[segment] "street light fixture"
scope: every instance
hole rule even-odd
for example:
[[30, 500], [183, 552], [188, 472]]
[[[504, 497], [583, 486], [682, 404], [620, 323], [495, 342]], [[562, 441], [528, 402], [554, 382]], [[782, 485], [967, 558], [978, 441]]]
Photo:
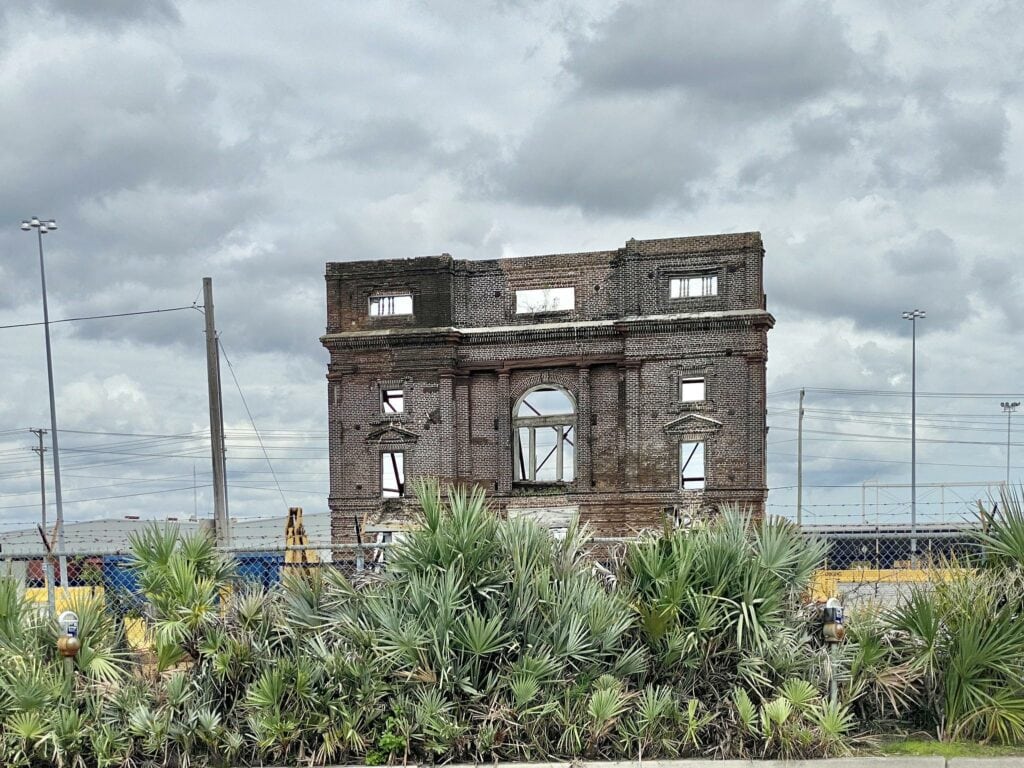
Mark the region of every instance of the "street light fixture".
[[1008, 490], [1010, 481], [1010, 475], [1011, 427], [1011, 417], [1016, 408], [1022, 404], [1018, 401], [1013, 402], [1002, 402], [1001, 406], [1003, 410], [1007, 415], [1007, 455], [1006, 478], [1006, 485]]
[[49, 394], [56, 514], [56, 531], [54, 545], [59, 558], [60, 580], [62, 587], [67, 591], [67, 566], [63, 543], [63, 513], [58, 438], [52, 360], [42, 236], [57, 229], [57, 223], [54, 219], [44, 220], [34, 217], [21, 223], [20, 228], [24, 231], [37, 231], [43, 306], [45, 343]]
[[902, 312], [902, 318], [911, 321], [912, 325], [912, 430], [911, 438], [912, 444], [912, 456], [911, 467], [912, 471], [911, 486], [912, 497], [911, 502], [911, 561], [916, 565], [917, 553], [917, 525], [916, 502], [916, 319], [926, 319], [926, 311], [919, 309]]

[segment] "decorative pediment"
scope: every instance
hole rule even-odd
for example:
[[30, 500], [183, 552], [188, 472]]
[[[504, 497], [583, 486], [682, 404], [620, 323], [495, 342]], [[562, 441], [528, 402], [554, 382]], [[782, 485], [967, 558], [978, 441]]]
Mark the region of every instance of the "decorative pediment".
[[381, 425], [367, 433], [365, 441], [379, 444], [402, 444], [417, 443], [419, 435], [405, 428], [396, 423], [390, 423]]
[[675, 436], [698, 435], [707, 435], [715, 433], [721, 429], [722, 423], [709, 417], [693, 413], [689, 413], [673, 420], [664, 426], [664, 430], [667, 434]]

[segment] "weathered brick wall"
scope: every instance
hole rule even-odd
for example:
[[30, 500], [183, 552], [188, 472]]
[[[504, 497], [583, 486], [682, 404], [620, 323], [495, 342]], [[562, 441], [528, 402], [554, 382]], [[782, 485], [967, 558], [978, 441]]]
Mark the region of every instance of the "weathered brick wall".
[[[424, 475], [484, 486], [497, 507], [577, 507], [582, 518], [603, 535], [623, 535], [662, 523], [664, 508], [674, 505], [699, 511], [729, 500], [760, 508], [764, 500], [765, 361], [772, 318], [764, 310], [761, 243], [758, 233], [631, 242], [616, 251], [472, 262], [438, 258], [328, 264], [328, 333], [323, 340], [331, 355], [328, 398], [331, 469], [331, 505], [336, 540], [350, 540], [354, 534], [353, 516], [368, 521], [404, 515], [409, 501], [380, 501], [380, 453], [385, 450], [404, 451], [407, 481]], [[577, 402], [576, 478], [571, 483], [541, 487], [512, 482], [512, 410], [520, 395], [543, 382], [564, 388]], [[574, 286], [577, 306], [570, 312], [515, 315], [516, 288]], [[682, 492], [678, 486], [680, 440], [703, 439], [706, 445], [707, 490]], [[414, 316], [407, 318], [368, 318], [367, 303], [373, 292], [407, 290], [414, 295]], [[712, 272], [718, 275], [718, 296], [674, 300], [669, 297], [670, 278]], [[683, 404], [678, 397], [678, 379], [696, 374], [706, 378], [707, 398], [702, 404]], [[386, 384], [405, 388], [405, 413], [381, 416], [378, 389]]]
[[[326, 273], [328, 302], [327, 333], [334, 333], [387, 328], [398, 329], [417, 327], [440, 327], [452, 324], [452, 258], [446, 254], [442, 256], [369, 262], [344, 262], [328, 263]], [[413, 296], [414, 316], [383, 317], [370, 317], [368, 311], [371, 296], [389, 293], [409, 293]]]
[[[457, 322], [466, 327], [522, 325], [550, 321], [613, 319], [620, 316], [616, 265], [619, 259], [615, 252], [587, 254], [568, 254], [473, 262], [463, 262], [466, 289], [463, 295], [455, 298]], [[574, 287], [576, 305], [573, 311], [524, 315], [516, 313], [515, 290], [545, 287]]]

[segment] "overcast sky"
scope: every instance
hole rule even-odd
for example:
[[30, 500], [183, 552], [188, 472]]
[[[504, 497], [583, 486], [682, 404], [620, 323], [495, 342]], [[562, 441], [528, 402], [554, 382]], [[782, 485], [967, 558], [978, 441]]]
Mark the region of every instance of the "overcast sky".
[[[17, 226], [25, 216], [55, 217], [61, 228], [45, 239], [51, 319], [186, 306], [196, 301], [203, 275], [214, 277], [217, 319], [226, 350], [290, 504], [321, 512], [327, 492], [323, 270], [328, 260], [404, 257], [447, 252], [464, 259], [619, 247], [627, 239], [754, 230], [764, 233], [768, 303], [778, 322], [769, 342], [771, 508], [792, 515], [795, 462], [795, 387], [909, 391], [911, 330], [899, 312], [921, 306], [930, 314], [918, 327], [918, 389], [986, 396], [919, 399], [919, 481], [982, 483], [1005, 476], [1005, 424], [998, 402], [1024, 389], [1019, 351], [1024, 295], [1020, 263], [1024, 106], [1024, 6], [1017, 2], [735, 1], [634, 0], [582, 3], [517, 0], [292, 3], [208, 0], [16, 0], [0, 7], [0, 326], [41, 320], [36, 243]], [[54, 360], [68, 519], [210, 513], [208, 422], [201, 313], [188, 311], [54, 326]], [[861, 482], [909, 482], [909, 397], [808, 391], [805, 478], [807, 489], [808, 515], [860, 514]], [[38, 520], [38, 469], [28, 428], [49, 425], [42, 329], [0, 329], [0, 526]], [[228, 368], [223, 366], [233, 515], [283, 515], [281, 501]], [[904, 489], [881, 489], [880, 514], [904, 514]], [[1018, 466], [1024, 469], [1024, 426], [1016, 433]], [[922, 498], [938, 511], [939, 491], [927, 488]], [[977, 496], [985, 486], [947, 491]]]

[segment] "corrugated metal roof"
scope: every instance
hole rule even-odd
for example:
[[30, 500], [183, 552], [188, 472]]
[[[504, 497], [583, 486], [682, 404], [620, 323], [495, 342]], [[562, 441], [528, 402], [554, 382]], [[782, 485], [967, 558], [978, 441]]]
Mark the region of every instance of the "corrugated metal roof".
[[[176, 526], [183, 533], [190, 533], [210, 524], [209, 520], [149, 520], [129, 518], [108, 519], [65, 523], [64, 539], [66, 553], [70, 555], [102, 554], [127, 551], [130, 546], [130, 537], [151, 525]], [[279, 545], [284, 549], [287, 514], [283, 514], [278, 518], [232, 518], [232, 549], [243, 550], [247, 547], [267, 547]], [[35, 525], [30, 524], [21, 529], [0, 533], [0, 558], [7, 556], [42, 555], [43, 546]], [[331, 538], [329, 513], [304, 515], [305, 528], [311, 545], [328, 545]]]

